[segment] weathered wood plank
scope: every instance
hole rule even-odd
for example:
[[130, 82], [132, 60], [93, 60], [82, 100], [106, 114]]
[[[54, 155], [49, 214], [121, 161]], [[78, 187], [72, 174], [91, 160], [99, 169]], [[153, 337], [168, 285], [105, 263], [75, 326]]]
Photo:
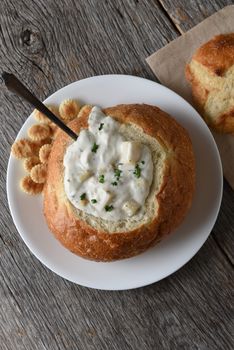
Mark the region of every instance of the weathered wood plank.
[[[0, 348], [4, 350], [61, 349], [109, 349], [140, 349], [144, 350], [157, 349], [232, 349], [233, 341], [231, 314], [231, 297], [230, 292], [233, 285], [232, 268], [212, 237], [207, 242], [194, 259], [178, 272], [169, 278], [157, 284], [137, 290], [122, 292], [102, 292], [80, 287], [61, 279], [43, 266], [37, 260], [28, 250], [20, 238], [12, 222], [7, 206], [5, 187], [5, 173], [11, 145], [24, 120], [31, 111], [30, 107], [17, 97], [7, 93], [4, 88], [0, 86], [0, 107], [2, 151], [0, 166], [1, 209], [0, 230], [0, 330]], [[115, 73], [133, 74], [155, 79], [145, 62], [146, 56], [175, 38], [179, 34], [156, 1], [151, 0], [143, 2], [130, 0], [126, 1], [107, 1], [81, 0], [77, 2], [69, 0], [29, 1], [24, 0], [20, 2], [1, 0], [0, 5], [0, 58], [1, 68], [16, 73], [40, 98], [44, 98], [61, 87], [75, 80], [96, 74]], [[225, 208], [214, 234], [222, 235], [223, 228], [228, 229], [229, 218]], [[229, 191], [224, 199], [230, 214]]]
[[[185, 349], [232, 349], [232, 311], [227, 301], [231, 297], [230, 292], [233, 285], [233, 274], [228, 263], [223, 260], [222, 255], [211, 238], [193, 260], [173, 276], [157, 284], [139, 290], [120, 292], [104, 292], [81, 288], [62, 279], [52, 273], [39, 264], [33, 256], [23, 254], [20, 261], [20, 253], [8, 249], [4, 254], [3, 264], [8, 263], [8, 275], [1, 283], [1, 315], [9, 315], [2, 319], [0, 340], [7, 345], [6, 349], [33, 349], [36, 343], [42, 349], [111, 349], [153, 349], [157, 346], [164, 349], [180, 348]], [[20, 241], [18, 251], [24, 248]]]
[[178, 0], [174, 1], [166, 0], [159, 0], [159, 1], [165, 10], [168, 14], [180, 33], [184, 33], [203, 20], [224, 7], [228, 5], [232, 5], [234, 1], [230, 0], [218, 0], [214, 1], [210, 0], [205, 1], [199, 0], [193, 1], [195, 0]]
[[221, 250], [225, 253], [229, 260], [232, 265], [234, 265], [234, 243], [233, 239], [234, 235], [234, 214], [233, 216], [234, 208], [234, 195], [233, 191], [227, 182], [225, 180], [224, 184], [223, 197], [220, 212], [216, 223], [213, 230], [213, 236], [216, 242], [219, 246]]

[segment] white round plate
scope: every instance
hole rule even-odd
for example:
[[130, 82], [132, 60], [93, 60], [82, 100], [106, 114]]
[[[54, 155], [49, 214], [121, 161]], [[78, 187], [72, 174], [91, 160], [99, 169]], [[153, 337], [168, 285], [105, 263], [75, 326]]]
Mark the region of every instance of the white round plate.
[[[59, 90], [44, 101], [48, 104], [59, 104], [64, 98], [76, 98], [84, 104], [98, 105], [102, 107], [112, 106], [117, 104], [144, 103], [158, 106], [176, 118], [178, 122], [186, 128], [192, 140], [196, 158], [196, 191], [191, 209], [183, 222], [177, 230], [164, 241], [140, 255], [129, 259], [108, 263], [94, 262], [86, 260], [75, 255], [62, 246], [48, 229], [43, 215], [42, 204], [42, 196], [32, 197], [22, 192], [19, 187], [19, 181], [25, 174], [21, 162], [10, 156], [7, 174], [7, 191], [10, 210], [17, 229], [25, 243], [36, 257], [46, 266], [60, 276], [80, 285], [105, 290], [120, 290], [136, 288], [156, 282], [168, 276], [180, 268], [192, 258], [206, 241], [215, 223], [220, 206], [222, 194], [222, 172], [219, 154], [213, 138], [207, 126], [198, 114], [185, 100], [169, 89], [152, 81], [137, 77], [122, 75], [103, 75], [89, 78], [75, 82]], [[26, 136], [27, 130], [35, 121], [32, 115], [26, 120], [16, 139]]]

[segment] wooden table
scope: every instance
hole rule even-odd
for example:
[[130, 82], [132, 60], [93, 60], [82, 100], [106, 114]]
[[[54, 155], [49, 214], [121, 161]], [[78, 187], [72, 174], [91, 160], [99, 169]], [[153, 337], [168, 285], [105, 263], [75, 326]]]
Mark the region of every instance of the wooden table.
[[[93, 290], [79, 286], [62, 279], [43, 266], [30, 252], [20, 237], [13, 223], [8, 209], [5, 185], [7, 164], [11, 145], [24, 121], [31, 112], [31, 108], [18, 97], [10, 95], [2, 85], [0, 89], [1, 101], [1, 193], [0, 252], [1, 256], [0, 307], [0, 350], [38, 350], [77, 349], [81, 350], [170, 349], [228, 350], [234, 348], [233, 319], [233, 271], [234, 249], [233, 245], [234, 223], [234, 194], [228, 184], [224, 183], [224, 194], [220, 214], [210, 237], [196, 256], [185, 266], [172, 276], [150, 286], [131, 291], [113, 292]], [[39, 0], [0, 0], [0, 55], [1, 69], [16, 73], [42, 99], [70, 82], [98, 74], [115, 73], [138, 75], [152, 80], [156, 79], [145, 61], [146, 57], [219, 9], [234, 2], [222, 0], [196, 1], [144, 0], [107, 1], [95, 0]]]

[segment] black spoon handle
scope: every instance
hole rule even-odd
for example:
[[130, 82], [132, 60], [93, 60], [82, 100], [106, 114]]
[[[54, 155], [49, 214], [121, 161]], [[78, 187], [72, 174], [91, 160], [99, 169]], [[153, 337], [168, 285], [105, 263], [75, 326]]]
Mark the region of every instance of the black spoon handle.
[[28, 102], [41, 112], [66, 133], [72, 138], [76, 140], [78, 136], [65, 124], [57, 117], [39, 100], [17, 79], [17, 77], [12, 74], [4, 72], [2, 74], [2, 78], [4, 81], [7, 88], [11, 91], [22, 97]]

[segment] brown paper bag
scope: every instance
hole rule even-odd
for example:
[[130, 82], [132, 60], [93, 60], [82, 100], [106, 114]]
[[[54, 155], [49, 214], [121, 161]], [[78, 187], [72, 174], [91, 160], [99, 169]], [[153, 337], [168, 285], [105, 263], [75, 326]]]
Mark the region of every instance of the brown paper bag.
[[[195, 50], [204, 43], [209, 40], [214, 36], [220, 34], [234, 32], [234, 5], [230, 5], [209, 17], [186, 33], [173, 41], [147, 58], [146, 61], [162, 84], [173, 90], [184, 98], [193, 105], [190, 84], [186, 81], [184, 72], [186, 63], [189, 62]], [[234, 190], [234, 135], [227, 134], [223, 135], [212, 132], [218, 147], [222, 161], [224, 176], [232, 187]]]

